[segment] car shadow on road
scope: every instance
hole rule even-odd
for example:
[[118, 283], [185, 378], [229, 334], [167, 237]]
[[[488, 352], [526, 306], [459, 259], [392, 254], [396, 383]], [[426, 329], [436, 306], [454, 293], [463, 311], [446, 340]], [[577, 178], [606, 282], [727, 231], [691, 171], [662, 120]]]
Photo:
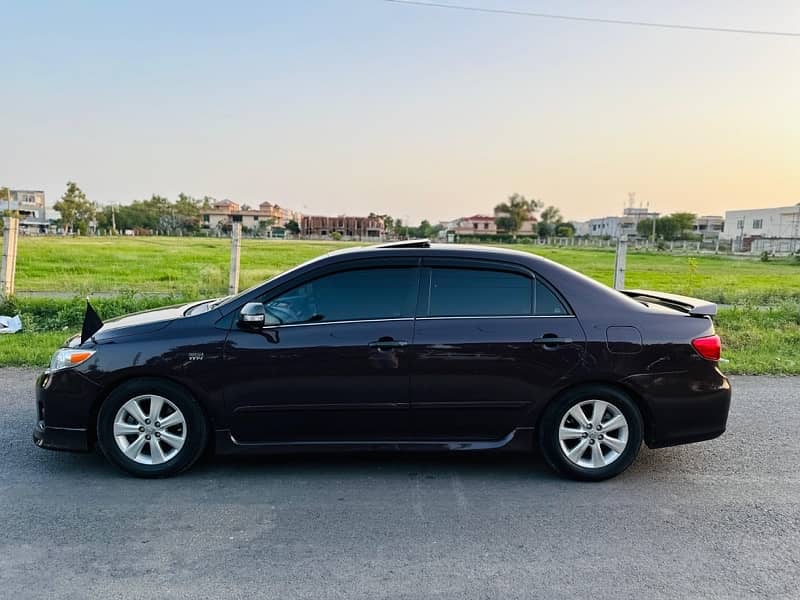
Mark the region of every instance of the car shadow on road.
[[242, 456], [219, 456], [206, 459], [194, 469], [205, 474], [223, 473], [227, 476], [248, 475], [257, 472], [269, 472], [282, 474], [348, 476], [413, 475], [425, 478], [435, 478], [438, 473], [450, 475], [455, 471], [465, 474], [492, 474], [506, 478], [523, 477], [527, 479], [534, 477], [550, 479], [553, 475], [542, 458], [538, 454], [461, 452], [457, 453], [398, 452], [346, 453], [333, 453], [285, 454]]
[[[538, 452], [447, 452], [443, 453], [403, 452], [366, 452], [362, 453], [327, 453], [271, 454], [243, 456], [206, 456], [179, 478], [223, 479], [230, 481], [238, 478], [267, 477], [327, 478], [336, 479], [418, 477], [422, 479], [434, 479], [456, 475], [468, 478], [492, 478], [507, 481], [554, 481], [563, 479], [552, 471]], [[57, 474], [63, 477], [78, 476], [82, 478], [128, 477], [107, 462], [98, 448], [87, 454], [79, 454], [43, 451], [26, 444], [19, 449], [23, 471], [32, 468], [39, 473]], [[678, 448], [651, 450], [643, 446], [638, 458], [630, 468], [616, 479], [635, 480], [648, 480], [665, 477], [683, 470], [682, 451]]]
[[[323, 479], [365, 479], [384, 478], [388, 480], [402, 478], [430, 480], [455, 476], [473, 480], [480, 479], [500, 481], [506, 483], [555, 482], [560, 481], [581, 485], [563, 478], [550, 469], [540, 453], [487, 453], [475, 452], [425, 453], [378, 452], [374, 453], [343, 453], [209, 457], [200, 462], [187, 476], [192, 477], [231, 479], [269, 476]], [[666, 477], [681, 470], [680, 454], [672, 449], [653, 451], [643, 447], [638, 460], [624, 473], [617, 477], [615, 481], [649, 481]]]
[[[532, 480], [551, 481], [562, 479], [549, 468], [539, 453], [488, 453], [470, 452], [448, 453], [428, 453], [376, 452], [372, 453], [285, 454], [242, 456], [220, 456], [204, 458], [180, 478], [227, 479], [276, 476], [285, 477], [345, 478], [406, 477], [429, 479], [458, 475], [469, 478], [493, 478], [508, 481], [518, 480], [528, 482]], [[36, 462], [46, 472], [63, 476], [98, 477], [128, 477], [110, 464], [98, 449], [88, 454], [78, 454], [40, 451], [32, 446], [28, 451], [37, 453]], [[681, 470], [680, 454], [673, 449], [651, 450], [643, 447], [639, 458], [627, 471], [618, 477], [626, 479], [651, 479], [656, 475], [664, 476]]]

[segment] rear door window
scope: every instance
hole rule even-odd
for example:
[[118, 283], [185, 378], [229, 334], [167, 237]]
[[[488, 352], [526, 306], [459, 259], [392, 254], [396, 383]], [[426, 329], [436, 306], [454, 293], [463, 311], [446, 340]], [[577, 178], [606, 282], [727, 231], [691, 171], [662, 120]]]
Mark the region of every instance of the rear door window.
[[538, 316], [557, 316], [569, 314], [564, 305], [552, 290], [539, 280], [537, 279], [535, 285], [534, 314]]
[[512, 316], [533, 314], [533, 279], [522, 274], [496, 270], [433, 267], [430, 271], [427, 315], [432, 317], [483, 316]]

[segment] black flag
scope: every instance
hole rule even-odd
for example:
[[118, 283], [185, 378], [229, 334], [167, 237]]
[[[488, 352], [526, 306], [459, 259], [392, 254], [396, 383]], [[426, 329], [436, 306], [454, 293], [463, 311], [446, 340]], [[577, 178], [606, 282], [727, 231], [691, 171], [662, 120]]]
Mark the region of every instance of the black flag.
[[92, 306], [87, 297], [86, 308], [81, 334], [81, 344], [92, 337], [103, 325], [103, 323], [99, 316]]

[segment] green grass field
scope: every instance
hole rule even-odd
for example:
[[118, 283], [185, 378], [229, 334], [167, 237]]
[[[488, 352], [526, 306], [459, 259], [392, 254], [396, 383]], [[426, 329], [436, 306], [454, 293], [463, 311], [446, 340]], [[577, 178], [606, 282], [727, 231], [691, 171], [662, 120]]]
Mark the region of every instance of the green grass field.
[[[227, 289], [230, 242], [226, 239], [204, 238], [71, 238], [21, 238], [17, 266], [17, 291], [72, 293], [79, 295], [101, 292], [161, 292], [195, 297], [219, 295]], [[800, 300], [800, 263], [789, 259], [773, 260], [764, 264], [757, 259], [707, 255], [693, 257], [655, 253], [632, 253], [628, 255], [626, 287], [681, 292], [727, 304], [740, 303], [770, 304], [782, 300]], [[248, 287], [309, 259], [352, 244], [337, 242], [304, 242], [273, 240], [243, 240], [241, 286]], [[554, 248], [519, 244], [511, 247], [543, 256], [568, 266], [607, 284], [611, 284], [615, 255], [611, 250]]]
[[[22, 313], [27, 333], [0, 337], [0, 365], [43, 365], [59, 342], [79, 327], [83, 305], [79, 298], [88, 294], [112, 294], [114, 298], [97, 298], [94, 302], [104, 318], [168, 303], [226, 294], [230, 244], [228, 239], [196, 238], [86, 238], [68, 239], [50, 238], [21, 238], [18, 257], [17, 288], [20, 295], [13, 305], [0, 305], [0, 314]], [[653, 289], [687, 294], [726, 304], [737, 304], [735, 309], [722, 309], [715, 322], [723, 338], [726, 371], [740, 373], [800, 373], [800, 263], [790, 259], [765, 261], [709, 255], [693, 256], [630, 252], [627, 258], [626, 287]], [[351, 245], [345, 243], [266, 240], [245, 240], [242, 249], [242, 289], [322, 254]], [[538, 254], [582, 272], [608, 285], [612, 281], [614, 254], [612, 250], [540, 247], [519, 244], [509, 247]], [[25, 298], [26, 291], [55, 296], [59, 299]], [[153, 293], [160, 294], [155, 297], [140, 296]]]
[[[134, 238], [79, 238], [69, 239], [28, 237], [20, 240], [18, 255], [16, 289], [20, 292], [67, 292], [82, 295], [100, 292], [154, 292], [178, 294], [194, 297], [212, 296], [227, 292], [230, 245], [229, 239], [144, 237]], [[242, 288], [246, 288], [307, 260], [348, 245], [334, 242], [299, 242], [275, 240], [246, 240], [242, 243], [241, 274]]]

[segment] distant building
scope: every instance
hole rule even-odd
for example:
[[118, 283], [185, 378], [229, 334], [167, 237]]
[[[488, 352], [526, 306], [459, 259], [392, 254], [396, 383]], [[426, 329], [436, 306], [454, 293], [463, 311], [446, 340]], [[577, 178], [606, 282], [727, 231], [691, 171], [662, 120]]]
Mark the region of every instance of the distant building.
[[[22, 231], [35, 231], [46, 232], [50, 225], [46, 215], [45, 195], [44, 191], [36, 190], [10, 190], [11, 197], [10, 208], [11, 212], [18, 212], [20, 220], [20, 227]], [[0, 210], [7, 210], [9, 206], [6, 198], [0, 198]]]
[[497, 228], [494, 216], [478, 214], [450, 221], [446, 225], [446, 232], [460, 236], [485, 235], [497, 235]]
[[628, 207], [623, 210], [623, 216], [610, 216], [590, 219], [584, 222], [574, 222], [576, 230], [575, 235], [581, 237], [605, 237], [617, 239], [624, 235], [630, 237], [638, 236], [638, 225], [643, 220], [659, 218], [660, 213], [650, 211], [646, 208]]
[[281, 227], [285, 227], [286, 223], [293, 220], [299, 224], [302, 217], [300, 213], [269, 202], [264, 202], [259, 205], [259, 212], [267, 215], [274, 220], [275, 224]]
[[619, 224], [619, 235], [626, 235], [630, 237], [636, 237], [638, 234], [638, 226], [641, 221], [658, 219], [661, 213], [652, 212], [647, 208], [628, 207], [623, 210], [623, 215], [620, 219]]
[[385, 239], [386, 231], [384, 219], [378, 216], [359, 217], [342, 215], [334, 216], [304, 215], [300, 222], [300, 233], [302, 237], [314, 239], [329, 238], [332, 234], [337, 233], [344, 239], [353, 240], [360, 240], [365, 239], [377, 241]]
[[730, 240], [734, 251], [759, 253], [764, 251], [782, 254], [800, 251], [800, 202], [796, 205], [772, 208], [726, 211], [723, 228], [719, 239]]
[[252, 209], [242, 210], [241, 205], [229, 199], [214, 202], [211, 208], [200, 210], [202, 226], [207, 229], [215, 229], [220, 228], [235, 221], [250, 229], [269, 229], [278, 228], [282, 230], [289, 221], [294, 220], [299, 223], [301, 215], [295, 211], [290, 210], [269, 202], [264, 202], [260, 204], [258, 209]]
[[724, 226], [724, 218], [720, 216], [700, 216], [695, 219], [692, 230], [696, 234], [702, 236], [703, 240], [711, 239], [715, 239], [719, 238]]
[[595, 218], [582, 222], [574, 222], [576, 230], [575, 235], [579, 237], [603, 237], [618, 238], [620, 234], [620, 217], [612, 216]]
[[[460, 237], [506, 235], [510, 233], [497, 226], [497, 218], [502, 217], [503, 213], [495, 212], [495, 215], [488, 215], [476, 214], [471, 216], [459, 218], [448, 222], [443, 223], [443, 232], [440, 237], [448, 237], [454, 235]], [[531, 214], [522, 224], [520, 230], [515, 234], [524, 237], [529, 237], [536, 236], [537, 221], [536, 217]]]

